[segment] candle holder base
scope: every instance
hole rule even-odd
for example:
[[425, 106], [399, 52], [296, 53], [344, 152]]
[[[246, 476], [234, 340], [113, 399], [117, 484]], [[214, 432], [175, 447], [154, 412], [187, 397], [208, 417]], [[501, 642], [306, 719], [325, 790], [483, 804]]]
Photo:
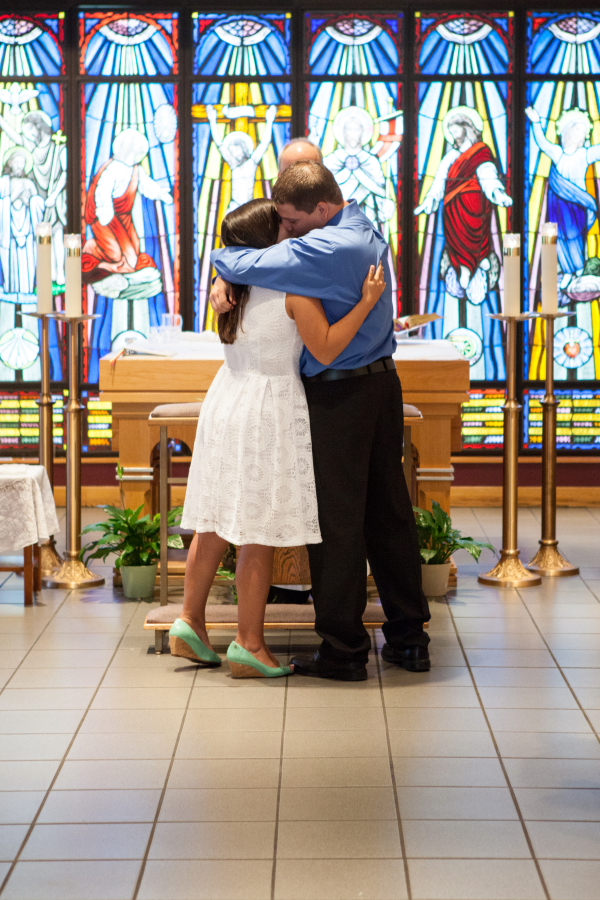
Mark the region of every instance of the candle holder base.
[[98, 587], [105, 584], [105, 579], [97, 575], [87, 568], [83, 562], [78, 558], [66, 558], [62, 563], [59, 569], [50, 576], [42, 579], [43, 586], [50, 588], [74, 589], [83, 588]]
[[562, 555], [558, 549], [558, 540], [539, 540], [540, 548], [526, 568], [530, 571], [542, 575], [552, 577], [565, 577], [579, 575], [579, 567], [574, 566], [567, 561]]
[[54, 575], [63, 563], [63, 559], [56, 550], [54, 537], [50, 537], [49, 540], [40, 545], [39, 551], [40, 553], [40, 566], [43, 579]]
[[491, 571], [478, 577], [478, 582], [485, 585], [504, 587], [524, 587], [541, 585], [541, 576], [530, 572], [519, 559], [520, 551], [506, 551], [502, 550], [499, 562]]

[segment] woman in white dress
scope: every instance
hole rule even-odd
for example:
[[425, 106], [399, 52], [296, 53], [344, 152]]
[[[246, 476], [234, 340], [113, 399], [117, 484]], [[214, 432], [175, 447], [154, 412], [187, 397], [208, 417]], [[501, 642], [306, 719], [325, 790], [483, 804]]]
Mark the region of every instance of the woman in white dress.
[[[362, 298], [346, 317], [330, 326], [319, 300], [256, 287], [233, 286], [237, 306], [230, 312], [219, 316], [219, 334], [225, 346], [225, 360], [204, 400], [190, 470], [182, 526], [196, 532], [188, 556], [182, 617], [176, 621], [170, 633], [171, 653], [209, 665], [220, 665], [222, 659], [210, 648], [204, 616], [209, 590], [229, 542], [238, 546], [236, 577], [239, 602], [237, 635], [227, 654], [234, 677], [274, 677], [291, 674], [292, 667], [281, 667], [264, 642], [264, 612], [271, 579], [274, 548], [320, 542], [308, 409], [298, 366], [304, 343], [319, 361], [329, 366], [354, 337], [386, 286], [381, 265], [377, 271], [372, 266], [363, 286]], [[228, 214], [222, 222], [222, 244], [268, 248], [284, 237], [277, 212], [269, 199], [254, 199]]]

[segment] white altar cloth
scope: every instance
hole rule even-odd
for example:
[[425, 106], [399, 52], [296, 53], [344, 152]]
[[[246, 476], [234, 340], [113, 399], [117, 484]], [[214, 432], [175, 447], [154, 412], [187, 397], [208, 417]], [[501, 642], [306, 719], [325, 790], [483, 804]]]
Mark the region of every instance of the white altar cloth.
[[9, 464], [0, 464], [0, 555], [22, 550], [25, 547], [47, 540], [50, 536], [60, 531], [52, 490], [45, 468], [41, 465]]

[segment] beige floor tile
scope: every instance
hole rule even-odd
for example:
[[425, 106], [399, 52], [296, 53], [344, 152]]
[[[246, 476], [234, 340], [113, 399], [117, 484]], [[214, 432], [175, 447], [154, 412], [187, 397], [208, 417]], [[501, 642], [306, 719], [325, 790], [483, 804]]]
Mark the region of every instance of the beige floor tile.
[[81, 727], [80, 734], [105, 733], [168, 732], [178, 733], [184, 714], [184, 709], [159, 709], [90, 710], [86, 715]]
[[250, 690], [285, 690], [287, 678], [257, 679], [234, 679], [227, 664], [219, 668], [207, 668], [195, 666], [196, 672], [195, 687], [229, 687], [233, 689]]
[[341, 682], [333, 687], [320, 687], [316, 689], [311, 685], [302, 685], [289, 690], [286, 703], [288, 714], [292, 710], [303, 708], [349, 709], [366, 708], [380, 708], [382, 704], [379, 684], [373, 681], [346, 684]]
[[12, 862], [19, 850], [27, 833], [29, 826], [25, 824], [21, 825], [14, 825], [0, 825], [0, 861], [5, 862]]
[[406, 900], [407, 894], [403, 862], [395, 859], [378, 860], [360, 859], [329, 860], [315, 859], [310, 861], [290, 860], [278, 860], [276, 872], [275, 900]]
[[600, 822], [528, 822], [527, 826], [537, 859], [563, 859], [600, 860]]
[[16, 867], [3, 894], [3, 899], [14, 900], [96, 900], [100, 897], [104, 900], [122, 900], [133, 895], [142, 861], [108, 861], [94, 860], [82, 862], [19, 862]]
[[158, 860], [185, 859], [272, 859], [274, 850], [275, 822], [211, 822], [159, 823], [155, 831], [148, 859]]
[[489, 860], [409, 860], [409, 867], [413, 900], [543, 900], [545, 895], [533, 861], [521, 860]]
[[538, 688], [564, 688], [566, 683], [559, 669], [539, 668], [476, 667], [472, 670], [474, 679], [478, 687], [505, 687]]
[[330, 758], [375, 757], [388, 757], [388, 751], [386, 732], [382, 729], [375, 731], [344, 731], [340, 730], [330, 731], [286, 731], [284, 736], [283, 753], [283, 758], [309, 758], [313, 757]]
[[176, 861], [162, 860], [158, 861], [150, 860], [146, 867], [139, 894], [139, 900], [269, 900], [271, 893], [272, 860], [196, 860]]
[[247, 822], [275, 821], [277, 808], [277, 790], [273, 788], [265, 789], [224, 788], [222, 789], [170, 789], [165, 792], [159, 818], [161, 822]]
[[229, 759], [219, 760], [214, 759], [202, 760], [184, 760], [176, 759], [173, 764], [168, 784], [169, 789], [204, 788], [273, 788], [278, 786], [280, 763], [279, 759], [239, 759], [233, 767]]
[[285, 728], [286, 732], [318, 732], [347, 731], [351, 730], [356, 733], [360, 731], [376, 732], [385, 730], [385, 722], [382, 708], [339, 708], [335, 707], [325, 708], [309, 708], [287, 708], [286, 715]]
[[466, 661], [462, 650], [449, 648], [437, 648], [434, 642], [429, 647], [430, 656], [432, 668], [441, 667], [457, 667], [466, 666]]
[[565, 687], [553, 687], [549, 688], [533, 687], [480, 687], [480, 695], [486, 709], [500, 708], [519, 709], [578, 709], [577, 705], [569, 688]]
[[[554, 653], [558, 664], [565, 669], [574, 668], [600, 668], [600, 650], [556, 650]], [[568, 680], [568, 670], [565, 674]]]
[[592, 759], [506, 759], [505, 764], [511, 784], [516, 788], [591, 788], [600, 786], [600, 760]]
[[79, 710], [35, 710], [4, 711], [0, 712], [0, 734], [37, 734], [60, 733], [73, 733], [79, 725], [85, 713], [85, 709]]
[[513, 633], [507, 634], [495, 632], [489, 633], [467, 633], [462, 635], [462, 644], [466, 650], [479, 649], [522, 650], [547, 650], [542, 638], [539, 634], [527, 633], [523, 634]]
[[330, 859], [340, 858], [353, 859], [360, 857], [367, 859], [379, 859], [402, 858], [398, 826], [396, 821], [383, 820], [357, 821], [308, 821], [296, 822], [288, 821], [280, 822], [278, 832], [277, 855], [278, 859]]
[[101, 650], [114, 650], [120, 640], [120, 635], [113, 633], [103, 634], [91, 633], [44, 633], [36, 642], [36, 651], [88, 650], [92, 651]]
[[403, 819], [441, 819], [494, 820], [498, 819], [509, 820], [517, 820], [517, 814], [508, 788], [472, 787], [399, 787], [398, 792], [400, 807], [400, 813]]
[[161, 794], [160, 790], [54, 790], [50, 792], [39, 817], [39, 824], [99, 823], [126, 822], [132, 823], [153, 822]]
[[523, 817], [527, 820], [588, 821], [600, 822], [600, 789], [533, 789], [529, 788], [521, 789], [517, 788], [515, 792]]
[[171, 759], [175, 746], [176, 736], [174, 732], [160, 732], [156, 733], [135, 733], [121, 734], [117, 733], [99, 734], [80, 734], [76, 737], [67, 757], [68, 760], [138, 760]]
[[0, 632], [0, 652], [15, 650], [29, 650], [39, 639], [35, 633], [8, 633]]
[[540, 863], [543, 875], [554, 900], [598, 900], [598, 885], [600, 881], [600, 862], [595, 861], [543, 860]]
[[470, 731], [453, 732], [449, 731], [413, 731], [391, 730], [389, 732], [392, 755], [399, 757], [462, 757], [466, 756], [495, 758], [497, 754], [489, 731], [474, 732]]
[[116, 634], [121, 635], [126, 627], [126, 621], [122, 618], [118, 616], [112, 618], [108, 617], [99, 617], [95, 618], [86, 616], [80, 618], [72, 617], [58, 617], [53, 619], [47, 626], [45, 630], [45, 634], [75, 634], [79, 633], [88, 634]]
[[6, 669], [2, 668], [0, 671], [0, 689], [4, 687], [14, 674], [15, 669]]
[[531, 857], [525, 836], [520, 822], [506, 821], [461, 821], [459, 827], [453, 821], [407, 820], [403, 825], [406, 853], [407, 857], [426, 858], [447, 858], [451, 859], [470, 858], [491, 859], [495, 858], [516, 859], [530, 859]]
[[479, 617], [474, 615], [471, 617], [459, 617], [454, 620], [460, 636], [472, 633], [525, 634], [539, 634], [534, 623], [529, 618], [491, 618], [487, 617], [483, 620]]
[[10, 689], [23, 688], [34, 689], [79, 688], [94, 688], [98, 686], [105, 672], [105, 668], [75, 669], [69, 668], [61, 669], [57, 668], [43, 669], [24, 669], [20, 668], [14, 675], [10, 683]]
[[430, 730], [449, 731], [487, 731], [488, 727], [485, 717], [481, 709], [470, 708], [466, 709], [422, 709], [389, 707], [387, 711], [388, 728], [392, 730], [411, 731], [426, 731]]
[[27, 791], [12, 790], [0, 792], [0, 824], [28, 824], [32, 822], [45, 796], [45, 791]]
[[[452, 615], [457, 620], [465, 618], [490, 619], [529, 619], [529, 615], [526, 608], [521, 603], [474, 603], [452, 605]], [[480, 626], [479, 631], [487, 631], [487, 621], [484, 628]]]
[[487, 715], [494, 731], [514, 731], [579, 733], [590, 733], [591, 729], [584, 716], [579, 710], [516, 709], [487, 709]]
[[372, 758], [347, 758], [342, 761], [335, 758], [323, 759], [315, 758], [293, 759], [284, 759], [282, 769], [282, 788], [311, 787], [319, 788], [334, 787], [386, 787], [392, 785], [389, 759], [382, 757]]
[[464, 686], [428, 685], [406, 685], [384, 687], [384, 699], [387, 707], [411, 707], [420, 709], [431, 708], [479, 708], [480, 704], [476, 692], [473, 687]]
[[600, 688], [574, 688], [577, 698], [585, 710], [600, 710]]
[[41, 739], [39, 735], [27, 734], [6, 734], [0, 736], [0, 760], [58, 760], [62, 759], [72, 738], [70, 734], [46, 734]]
[[428, 672], [418, 673], [409, 672], [399, 667], [390, 667], [383, 673], [382, 682], [384, 689], [391, 688], [395, 689], [404, 686], [413, 686], [424, 685], [429, 686], [472, 687], [471, 675], [465, 666], [436, 666]]
[[194, 687], [192, 692], [189, 706], [189, 710], [222, 709], [273, 709], [284, 708], [285, 691], [271, 690], [251, 690], [251, 694], [243, 690], [232, 690], [227, 687]]
[[541, 732], [503, 732], [495, 731], [495, 738], [503, 757], [510, 758], [591, 759], [600, 759], [600, 744], [594, 734], [568, 734]]
[[177, 746], [176, 759], [268, 759], [279, 759], [281, 754], [282, 736], [281, 731], [262, 731], [248, 732], [242, 735], [239, 731], [230, 732], [220, 731], [213, 732], [201, 731], [190, 731], [182, 734]]
[[22, 664], [24, 668], [93, 668], [106, 667], [110, 662], [113, 650], [38, 650], [34, 649], [29, 652]]
[[[201, 732], [221, 732], [244, 734], [248, 732], [281, 731], [283, 724], [283, 708], [251, 708], [248, 704], [247, 708], [203, 709], [190, 709], [186, 716], [183, 729], [184, 733]], [[249, 695], [247, 703], [251, 703], [252, 699]]]
[[525, 668], [532, 667], [537, 668], [542, 667], [554, 668], [556, 664], [548, 650], [526, 650], [482, 649], [478, 650], [470, 649], [465, 651], [471, 667], [516, 667]]
[[113, 710], [122, 709], [154, 709], [159, 708], [182, 709], [186, 707], [190, 692], [190, 687], [172, 688], [99, 688], [91, 706], [93, 710], [109, 709]]
[[579, 650], [596, 651], [600, 650], [600, 634], [567, 634], [563, 633], [558, 635], [549, 635], [546, 639], [551, 651], [574, 650]]
[[79, 824], [68, 824], [36, 825], [21, 855], [21, 860], [80, 860], [103, 859], [140, 859], [144, 856], [152, 827], [150, 823], [127, 824]]
[[164, 784], [170, 762], [170, 760], [98, 760], [82, 761], [70, 760], [65, 762], [55, 784], [56, 790], [90, 790], [161, 789]]
[[341, 821], [396, 820], [396, 809], [394, 796], [392, 788], [356, 787], [333, 788], [283, 788], [281, 792], [279, 812], [279, 821]]
[[401, 786], [506, 787], [506, 780], [498, 759], [478, 758], [458, 758], [430, 759], [419, 757], [393, 757], [394, 769], [396, 785]]
[[102, 688], [128, 688], [132, 687], [149, 688], [156, 688], [191, 687], [195, 672], [189, 667], [181, 670], [162, 668], [153, 669], [149, 668], [120, 668], [110, 667], [107, 672], [102, 684]]
[[46, 790], [50, 785], [59, 765], [57, 760], [49, 761], [28, 760], [24, 761], [0, 761], [0, 791], [35, 791]]
[[600, 710], [586, 710], [586, 714], [593, 728], [595, 729], [596, 733], [600, 733]]
[[85, 709], [89, 704], [94, 694], [94, 688], [64, 688], [42, 689], [15, 689], [7, 688], [0, 695], [0, 711], [19, 710], [40, 710]]
[[600, 689], [600, 669], [592, 668], [569, 668], [565, 673], [568, 682], [575, 690], [578, 694], [578, 688], [583, 688]]

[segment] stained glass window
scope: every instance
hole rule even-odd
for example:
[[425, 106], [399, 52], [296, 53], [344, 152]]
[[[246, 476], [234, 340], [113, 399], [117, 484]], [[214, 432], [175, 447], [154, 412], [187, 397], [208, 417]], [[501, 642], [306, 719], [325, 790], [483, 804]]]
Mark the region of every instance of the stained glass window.
[[[82, 152], [82, 170], [85, 192], [83, 213], [85, 240], [82, 257], [87, 312], [101, 315], [93, 324], [87, 345], [84, 380], [94, 383], [99, 379], [99, 358], [111, 350], [120, 349], [131, 338], [148, 336], [151, 327], [160, 325], [161, 314], [179, 310], [179, 258], [177, 250], [179, 230], [178, 129], [178, 85], [151, 79], [177, 71], [177, 14], [148, 16], [128, 14], [80, 14], [82, 67], [89, 74], [112, 79], [82, 85], [82, 111], [85, 125]], [[124, 75], [137, 80], [119, 81]]]
[[[559, 402], [557, 413], [557, 448], [564, 451], [581, 450], [597, 450], [600, 446], [600, 391], [596, 389], [587, 389], [556, 390], [556, 395]], [[524, 424], [524, 450], [540, 450], [543, 444], [542, 435], [542, 407], [541, 402], [544, 396], [544, 390], [525, 389], [524, 394], [523, 410]]]
[[[558, 222], [559, 303], [563, 311], [575, 313], [557, 322], [553, 353], [556, 378], [567, 381], [583, 381], [598, 378], [600, 373], [600, 234], [598, 218], [598, 189], [600, 174], [600, 82], [564, 79], [569, 75], [587, 75], [600, 72], [600, 12], [574, 15], [531, 14], [529, 18], [529, 71], [549, 79], [529, 83], [527, 90], [526, 192], [527, 276], [530, 310], [539, 306], [541, 226], [546, 221]], [[546, 370], [542, 323], [538, 320], [530, 328], [525, 364], [526, 378], [544, 379]]]
[[470, 390], [470, 399], [463, 404], [462, 421], [462, 427], [463, 449], [472, 451], [493, 450], [503, 450], [503, 407], [506, 397], [506, 391], [501, 388], [483, 388]]
[[[364, 213], [375, 223], [390, 245], [390, 272], [395, 306], [398, 310], [399, 198], [400, 189], [399, 180], [400, 151], [403, 134], [402, 87], [397, 78], [401, 70], [400, 41], [402, 16], [370, 16], [353, 14], [342, 16], [306, 16], [309, 43], [308, 72], [312, 79], [321, 75], [320, 81], [310, 80], [308, 88], [307, 132], [311, 140], [322, 149], [325, 164], [333, 172], [346, 200], [355, 199]], [[386, 79], [396, 75], [394, 82]]]
[[255, 197], [269, 197], [278, 170], [277, 158], [290, 135], [291, 109], [291, 85], [284, 81], [261, 80], [286, 76], [290, 71], [289, 41], [290, 37], [289, 16], [285, 14], [232, 16], [197, 14], [194, 19], [195, 51], [194, 71], [200, 79], [193, 87], [194, 179], [196, 324], [198, 331], [215, 327], [212, 309], [208, 307], [207, 300], [211, 279], [210, 251], [220, 244], [219, 229], [223, 216], [229, 211]]
[[[55, 293], [61, 293], [64, 287], [63, 238], [66, 217], [67, 156], [64, 129], [64, 87], [59, 83], [36, 81], [39, 76], [59, 77], [64, 72], [61, 45], [63, 37], [63, 20], [61, 16], [0, 16], [0, 293], [0, 382], [34, 381], [40, 378], [38, 322], [26, 314], [36, 309], [36, 226], [42, 222], [51, 223], [53, 242], [53, 276]], [[63, 376], [56, 326], [51, 328], [53, 375], [56, 379]]]
[[498, 380], [505, 376], [501, 325], [489, 315], [501, 311], [502, 279], [502, 234], [507, 231], [512, 203], [510, 181], [509, 111], [511, 102], [511, 82], [501, 79], [461, 80], [461, 76], [504, 75], [511, 70], [510, 41], [512, 16], [508, 15], [423, 14], [417, 14], [417, 70], [424, 75], [449, 76], [444, 80], [429, 80], [418, 85], [417, 170], [418, 191], [414, 212], [417, 218], [418, 300], [420, 312], [435, 313], [443, 317], [427, 329], [430, 337], [450, 339], [471, 363], [471, 380]]

